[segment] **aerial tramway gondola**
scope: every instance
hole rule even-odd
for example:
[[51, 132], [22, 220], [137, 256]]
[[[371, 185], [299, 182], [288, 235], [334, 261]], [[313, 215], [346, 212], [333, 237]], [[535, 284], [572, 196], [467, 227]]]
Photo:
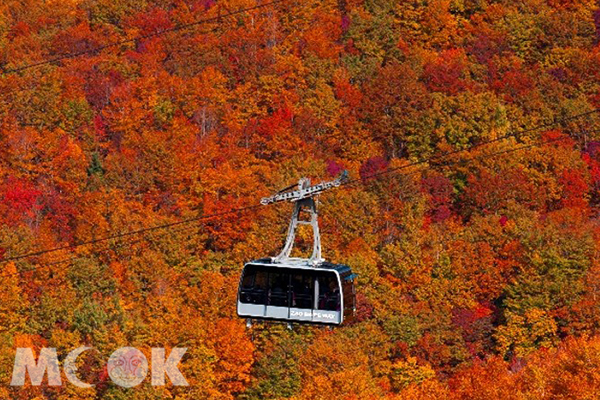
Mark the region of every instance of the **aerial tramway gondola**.
[[[333, 181], [311, 186], [308, 179], [302, 178], [298, 185], [298, 190], [289, 192], [281, 192], [261, 200], [263, 205], [281, 201], [289, 201], [295, 204], [284, 248], [278, 256], [259, 259], [245, 264], [239, 284], [237, 304], [237, 313], [241, 318], [254, 319], [266, 319], [279, 321], [339, 325], [352, 319], [356, 310], [354, 281], [356, 276], [348, 266], [326, 262], [321, 256], [321, 247], [317, 211], [314, 196], [330, 188], [339, 186], [348, 177], [345, 171], [340, 177]], [[313, 232], [313, 252], [309, 259], [290, 257], [294, 242], [296, 230], [299, 224], [311, 225]], [[303, 211], [311, 215], [309, 220], [298, 219]]]

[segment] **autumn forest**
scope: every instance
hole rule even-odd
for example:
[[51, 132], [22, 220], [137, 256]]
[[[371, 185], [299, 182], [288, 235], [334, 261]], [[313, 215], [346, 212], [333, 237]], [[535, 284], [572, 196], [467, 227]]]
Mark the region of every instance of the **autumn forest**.
[[[127, 399], [271, 399], [506, 400], [599, 399], [600, 383], [600, 1], [594, 0], [103, 0], [0, 0], [0, 399], [112, 400]], [[237, 287], [244, 262], [280, 252], [293, 205], [284, 202], [261, 207], [260, 200], [309, 176], [313, 183], [333, 179], [346, 169], [351, 181], [320, 195], [318, 203], [324, 259], [351, 266], [356, 275], [356, 318], [339, 327], [259, 322], [249, 327], [236, 314]], [[104, 365], [115, 348], [133, 346], [149, 356], [151, 347], [188, 349], [179, 366], [189, 386], [152, 386], [149, 379], [130, 389], [113, 384]], [[10, 386], [17, 348], [55, 348], [60, 360], [80, 345], [94, 348], [79, 357], [77, 376], [95, 386], [81, 389], [65, 380], [62, 385]], [[297, 255], [308, 256], [313, 234], [303, 226], [297, 238]]]

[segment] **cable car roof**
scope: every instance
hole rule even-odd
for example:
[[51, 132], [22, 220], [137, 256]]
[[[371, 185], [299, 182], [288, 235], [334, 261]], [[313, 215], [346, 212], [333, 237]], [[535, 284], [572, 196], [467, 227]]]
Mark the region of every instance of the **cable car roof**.
[[336, 271], [344, 280], [353, 279], [357, 277], [347, 265], [341, 264], [335, 264], [330, 262], [324, 261], [315, 264], [311, 263], [309, 259], [295, 258], [290, 258], [281, 262], [277, 262], [272, 258], [263, 258], [252, 261], [246, 263], [246, 265], [253, 264], [283, 268], [315, 270], [323, 270]]

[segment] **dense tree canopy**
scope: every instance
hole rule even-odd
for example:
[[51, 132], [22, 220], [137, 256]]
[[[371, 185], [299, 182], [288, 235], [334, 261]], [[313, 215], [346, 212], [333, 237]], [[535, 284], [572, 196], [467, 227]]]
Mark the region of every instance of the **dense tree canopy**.
[[[600, 4], [595, 0], [439, 0], [406, 2], [386, 0], [289, 0], [270, 5], [246, 0], [4, 0], [0, 10], [0, 399], [325, 399], [499, 399], [594, 399], [600, 389], [600, 116], [592, 111], [600, 107]], [[276, 254], [282, 243], [291, 207], [280, 204], [77, 247], [70, 244], [257, 204], [260, 198], [292, 184], [301, 176], [327, 180], [346, 168], [356, 182], [320, 196], [320, 213], [325, 258], [350, 265], [359, 274], [357, 319], [351, 324], [332, 330], [300, 325], [290, 332], [278, 324], [258, 324], [249, 329], [235, 315], [235, 295], [243, 261]], [[180, 368], [191, 386], [121, 388], [112, 383], [100, 366], [117, 347], [188, 347]], [[9, 386], [16, 347], [55, 347], [62, 356], [80, 345], [94, 347], [79, 374], [96, 383], [94, 388]], [[64, 250], [9, 261], [5, 258], [56, 247]], [[297, 237], [301, 251], [312, 243], [306, 231]], [[27, 69], [21, 67], [67, 55], [75, 55]], [[206, 18], [209, 22], [178, 28]], [[235, 12], [259, 4], [253, 11]]]

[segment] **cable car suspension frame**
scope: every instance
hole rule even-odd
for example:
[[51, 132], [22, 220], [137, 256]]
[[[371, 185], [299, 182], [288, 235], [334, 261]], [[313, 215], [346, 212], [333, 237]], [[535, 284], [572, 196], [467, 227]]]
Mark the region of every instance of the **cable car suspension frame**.
[[[314, 266], [324, 261], [321, 255], [321, 242], [318, 221], [318, 215], [315, 197], [319, 194], [329, 189], [338, 187], [348, 180], [348, 174], [345, 170], [339, 177], [332, 181], [322, 182], [314, 186], [310, 186], [310, 179], [306, 178], [299, 179], [298, 190], [287, 192], [281, 191], [272, 196], [261, 199], [261, 204], [268, 205], [276, 202], [285, 201], [295, 202], [295, 204], [288, 230], [286, 241], [284, 246], [279, 255], [273, 258], [274, 263], [307, 263]], [[307, 260], [299, 258], [291, 258], [290, 255], [294, 245], [296, 232], [299, 225], [311, 225], [313, 232], [313, 249], [312, 254]], [[299, 219], [300, 215], [302, 211], [308, 212], [310, 219], [306, 220]]]

